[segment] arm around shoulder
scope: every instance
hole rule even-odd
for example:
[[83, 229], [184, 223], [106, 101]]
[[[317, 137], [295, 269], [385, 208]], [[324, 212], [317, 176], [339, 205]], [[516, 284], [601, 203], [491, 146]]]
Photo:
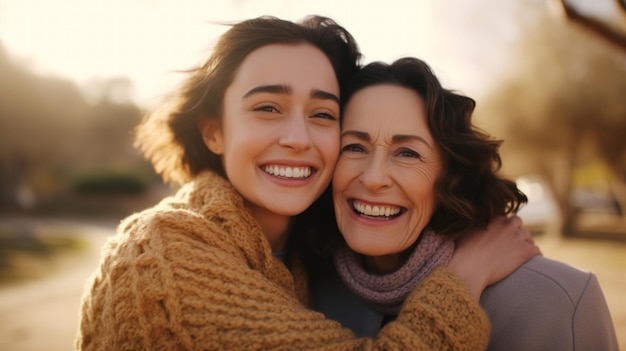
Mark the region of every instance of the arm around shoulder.
[[[279, 260], [270, 257], [271, 262], [265, 268], [251, 267], [244, 254], [240, 254], [223, 232], [207, 223], [191, 223], [202, 219], [196, 216], [179, 218], [160, 215], [156, 218], [139, 218], [111, 240], [106, 250], [98, 273], [90, 283], [82, 303], [82, 313], [77, 348], [83, 350], [132, 349], [203, 350], [243, 349], [250, 350], [291, 350], [315, 348], [321, 350], [368, 350], [391, 349], [429, 350], [438, 349], [480, 349], [486, 346], [489, 328], [486, 317], [460, 280], [452, 273], [444, 268], [437, 270], [415, 290], [406, 303], [397, 321], [389, 323], [375, 339], [359, 339], [337, 322], [325, 319], [322, 314], [310, 310], [297, 299], [289, 271]], [[185, 230], [181, 230], [182, 219], [186, 220]], [[206, 233], [211, 228], [216, 230], [212, 233]]]

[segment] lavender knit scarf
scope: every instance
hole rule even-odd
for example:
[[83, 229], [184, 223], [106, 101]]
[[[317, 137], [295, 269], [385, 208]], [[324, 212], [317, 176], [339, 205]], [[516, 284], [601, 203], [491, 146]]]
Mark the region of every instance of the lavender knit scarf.
[[405, 264], [393, 273], [385, 275], [376, 275], [365, 270], [360, 255], [345, 246], [336, 250], [333, 258], [338, 274], [345, 284], [356, 294], [372, 305], [378, 311], [387, 314], [398, 314], [404, 301], [415, 286], [437, 267], [448, 263], [454, 250], [454, 241], [431, 230], [426, 230], [420, 235], [419, 242]]

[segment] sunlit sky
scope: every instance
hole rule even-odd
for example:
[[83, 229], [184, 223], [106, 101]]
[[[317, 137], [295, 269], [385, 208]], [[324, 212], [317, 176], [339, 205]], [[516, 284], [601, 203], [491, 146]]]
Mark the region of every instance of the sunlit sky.
[[505, 63], [495, 48], [519, 35], [511, 20], [519, 0], [390, 0], [378, 1], [360, 0], [352, 1], [330, 0], [302, 1], [284, 0], [0, 0], [0, 40], [12, 57], [38, 73], [65, 77], [82, 86], [91, 80], [122, 76], [130, 78], [134, 85], [133, 98], [139, 104], [148, 104], [175, 87], [181, 75], [175, 72], [192, 66], [207, 56], [211, 43], [227, 28], [214, 23], [237, 21], [262, 15], [271, 15], [296, 21], [311, 13], [329, 16], [347, 28], [355, 37], [365, 55], [365, 62], [376, 60], [389, 61], [405, 55], [419, 56], [429, 62], [446, 86], [476, 95], [485, 89], [490, 76], [504, 69]]

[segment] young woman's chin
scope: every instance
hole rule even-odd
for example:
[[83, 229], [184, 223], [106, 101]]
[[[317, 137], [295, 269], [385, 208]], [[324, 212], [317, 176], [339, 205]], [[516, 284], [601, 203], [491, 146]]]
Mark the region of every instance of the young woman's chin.
[[265, 202], [264, 207], [271, 212], [277, 215], [288, 216], [295, 216], [300, 214], [310, 207], [314, 201], [317, 197], [312, 196], [308, 198], [303, 198], [301, 195], [294, 199], [282, 196], [283, 197], [276, 197], [271, 201]]

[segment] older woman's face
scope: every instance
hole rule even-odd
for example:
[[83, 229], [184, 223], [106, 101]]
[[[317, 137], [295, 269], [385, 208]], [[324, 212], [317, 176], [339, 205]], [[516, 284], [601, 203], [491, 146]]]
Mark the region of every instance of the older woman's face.
[[442, 172], [442, 159], [438, 148], [428, 127], [424, 102], [421, 96], [412, 90], [398, 86], [384, 84], [365, 88], [356, 93], [346, 106], [341, 136], [341, 152], [333, 178], [334, 203], [339, 227], [349, 246], [354, 250], [365, 255], [378, 256], [402, 252], [413, 244], [429, 221], [435, 209], [435, 182]]

